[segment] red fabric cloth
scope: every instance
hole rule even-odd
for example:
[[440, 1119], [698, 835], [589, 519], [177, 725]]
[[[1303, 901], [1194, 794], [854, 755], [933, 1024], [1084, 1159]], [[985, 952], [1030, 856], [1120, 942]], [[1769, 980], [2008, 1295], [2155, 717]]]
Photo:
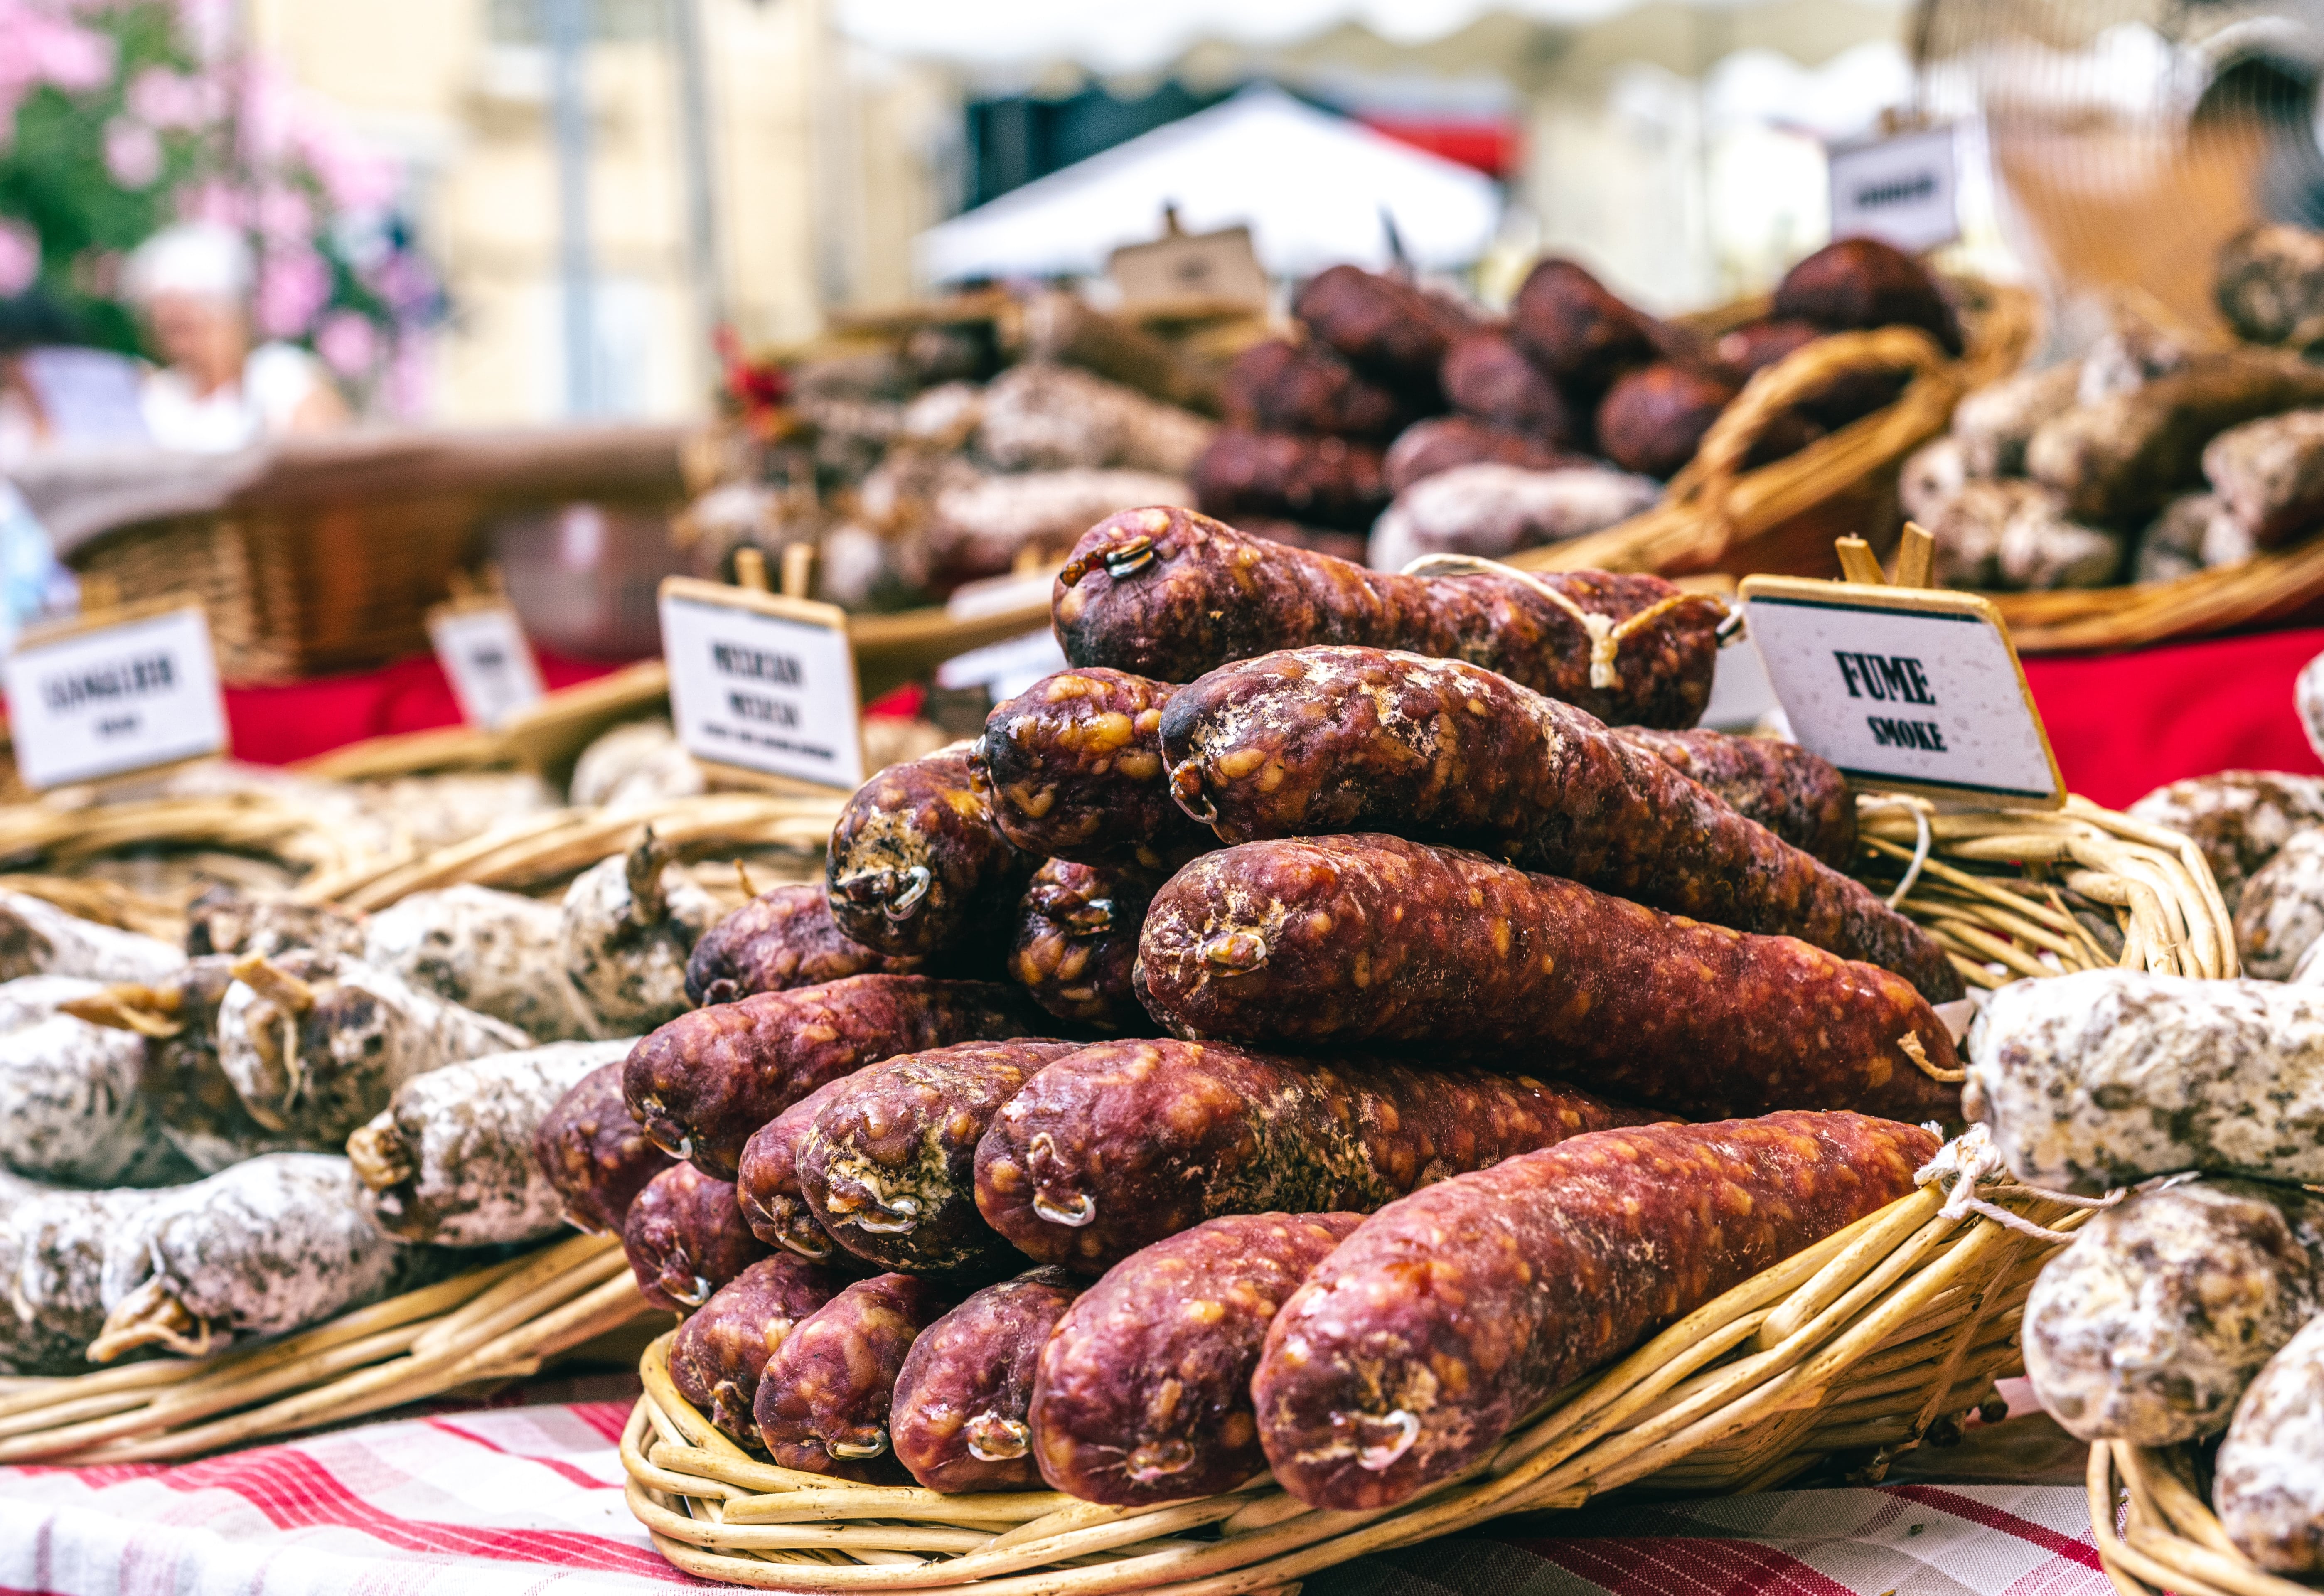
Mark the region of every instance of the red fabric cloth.
[[2302, 665], [2324, 650], [2324, 628], [2303, 628], [2162, 646], [2124, 654], [2026, 659], [2026, 672], [2069, 788], [2104, 806], [2120, 808], [2167, 781], [2231, 769], [2264, 769], [2319, 774], [2324, 767], [2304, 736], [2294, 705], [2294, 681]]
[[[2028, 659], [2027, 673], [2070, 789], [2116, 808], [2170, 780], [2235, 767], [2324, 773], [2324, 765], [2304, 738], [2293, 704], [2293, 683], [2301, 666], [2324, 650], [2324, 628], [2304, 628], [2164, 646], [2124, 654]], [[280, 686], [227, 688], [227, 709], [235, 755], [258, 763], [289, 763], [366, 737], [456, 724], [460, 716], [447, 680], [432, 655], [401, 661], [376, 671]], [[605, 674], [616, 665], [540, 654], [543, 677], [552, 689]], [[872, 713], [911, 714], [922, 700], [918, 689], [907, 686], [872, 706]]]

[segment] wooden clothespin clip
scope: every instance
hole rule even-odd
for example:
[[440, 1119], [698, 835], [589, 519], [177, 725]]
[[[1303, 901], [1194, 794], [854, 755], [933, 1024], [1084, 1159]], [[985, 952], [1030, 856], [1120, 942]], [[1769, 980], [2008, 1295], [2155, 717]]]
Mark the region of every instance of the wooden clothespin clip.
[[764, 555], [757, 548], [746, 545], [736, 549], [734, 558], [736, 586], [762, 594], [771, 590]]

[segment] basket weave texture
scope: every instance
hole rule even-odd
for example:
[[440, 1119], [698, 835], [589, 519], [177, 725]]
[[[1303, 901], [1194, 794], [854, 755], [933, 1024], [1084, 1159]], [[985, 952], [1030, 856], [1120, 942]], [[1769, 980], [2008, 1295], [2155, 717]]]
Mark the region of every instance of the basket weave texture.
[[[1152, 1508], [1111, 1509], [1047, 1491], [966, 1496], [842, 1482], [754, 1460], [709, 1425], [671, 1386], [666, 1336], [649, 1348], [641, 1366], [645, 1390], [622, 1439], [631, 1506], [673, 1565], [706, 1579], [794, 1591], [966, 1589], [996, 1596], [1097, 1596], [1136, 1590], [1205, 1596], [1277, 1590], [1344, 1560], [1516, 1514], [1569, 1508], [1608, 1492], [1737, 1492], [1767, 1489], [1836, 1454], [1877, 1478], [1888, 1458], [1994, 1398], [1993, 1380], [2021, 1370], [2016, 1340], [2025, 1296], [2043, 1263], [2089, 1212], [2011, 1183], [1953, 1143], [1919, 1191], [1733, 1289], [1554, 1400], [1474, 1470], [1391, 1510], [1351, 1513], [1309, 1510], [1263, 1477], [1218, 1497]], [[2217, 977], [2236, 970], [2233, 928], [2206, 864], [2190, 842], [2076, 798], [2064, 811], [1994, 810], [1944, 814], [1918, 800], [1872, 795], [1859, 799], [1865, 877], [1942, 939], [1967, 977], [1982, 985], [2107, 964]]]
[[[1945, 428], [1959, 400], [1969, 391], [2015, 372], [2033, 345], [2038, 323], [2034, 297], [2015, 286], [1961, 284], [1967, 349], [1961, 359], [1950, 361], [1925, 333], [1904, 326], [1834, 334], [1814, 341], [1754, 375], [1706, 434], [1693, 461], [1672, 480], [1658, 505], [1611, 529], [1511, 555], [1508, 563], [1536, 570], [1607, 569], [1677, 575], [1711, 570], [1837, 577], [1831, 545], [1838, 536], [1862, 536], [1877, 545], [1901, 527], [1895, 481], [1906, 456]], [[1752, 469], [1743, 464], [1765, 430], [1794, 402], [1850, 372], [1910, 370], [1914, 378], [1895, 401], [1783, 458]], [[1730, 312], [1713, 320], [1743, 319]]]
[[[2166, 1591], [2182, 1596], [2315, 1596], [2316, 1588], [2260, 1569], [2235, 1546], [2202, 1495], [2190, 1447], [2153, 1449], [2117, 1441], [2093, 1444], [2088, 1474], [2090, 1512], [2102, 1567], [2122, 1596], [2154, 1596]], [[2124, 1507], [2122, 1527], [2116, 1524], [2117, 1503]]]

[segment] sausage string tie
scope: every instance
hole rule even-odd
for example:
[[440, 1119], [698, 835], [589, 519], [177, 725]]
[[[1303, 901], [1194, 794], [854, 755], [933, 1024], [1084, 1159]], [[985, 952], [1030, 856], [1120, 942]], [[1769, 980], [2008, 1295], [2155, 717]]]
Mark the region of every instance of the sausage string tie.
[[1421, 556], [1403, 567], [1400, 575], [1421, 577], [1440, 576], [1499, 575], [1518, 582], [1564, 611], [1582, 626], [1591, 643], [1591, 687], [1600, 689], [1619, 688], [1622, 684], [1615, 656], [1621, 642], [1679, 605], [1692, 602], [1711, 604], [1725, 613], [1725, 606], [1713, 595], [1683, 592], [1672, 594], [1618, 624], [1609, 615], [1583, 610], [1574, 600], [1531, 573], [1480, 557], [1440, 553]]
[[1928, 1164], [1915, 1173], [1916, 1185], [1939, 1185], [1947, 1194], [1939, 1216], [1956, 1221], [1974, 1213], [2028, 1237], [2058, 1243], [2072, 1241], [2072, 1234], [2046, 1228], [1980, 1195], [1981, 1188], [2001, 1195], [2019, 1193], [2077, 1208], [2101, 1209], [2115, 1206], [2127, 1194], [2119, 1187], [2097, 1199], [2024, 1185], [2010, 1175], [1985, 1125], [1974, 1124], [1960, 1137], [1944, 1144]]

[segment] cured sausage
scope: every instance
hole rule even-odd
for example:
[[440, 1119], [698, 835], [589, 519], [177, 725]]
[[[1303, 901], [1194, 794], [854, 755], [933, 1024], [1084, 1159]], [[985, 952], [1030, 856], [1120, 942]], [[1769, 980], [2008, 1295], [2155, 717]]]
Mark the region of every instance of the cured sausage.
[[1016, 845], [1028, 853], [1092, 864], [1134, 863], [1165, 871], [1215, 844], [1210, 834], [1171, 802], [1161, 752], [1160, 715], [1176, 686], [1112, 669], [1092, 668], [1052, 674], [993, 709], [971, 752], [972, 776], [990, 805], [994, 823]]
[[679, 1163], [654, 1176], [631, 1205], [622, 1230], [623, 1249], [642, 1296], [652, 1306], [680, 1313], [701, 1305], [715, 1291], [770, 1250], [751, 1232], [741, 1215], [732, 1182], [705, 1175], [690, 1164]]
[[1036, 861], [1018, 849], [999, 829], [972, 776], [966, 743], [880, 770], [850, 798], [832, 833], [826, 871], [831, 914], [844, 935], [882, 954], [923, 956], [947, 949], [982, 925], [1004, 922]]
[[349, 1137], [346, 1148], [360, 1185], [357, 1196], [376, 1225], [401, 1240], [461, 1248], [537, 1240], [554, 1232], [561, 1220], [558, 1193], [534, 1156], [535, 1133], [567, 1093], [594, 1071], [625, 1057], [630, 1042], [565, 1042], [455, 1065], [405, 1082], [386, 1109]]
[[[1215, 836], [1172, 801], [1163, 758], [1161, 713], [1178, 686], [1100, 667], [1053, 674], [994, 708], [971, 753], [973, 773], [1002, 831], [1028, 853], [1096, 865], [1135, 863], [1166, 872], [1216, 844]], [[1702, 730], [1669, 731], [1622, 725], [1610, 729], [1617, 738], [1661, 760], [1791, 844], [1838, 869], [1853, 860], [1857, 821], [1853, 798], [1837, 770], [1795, 743]]]
[[758, 1387], [766, 1362], [797, 1324], [825, 1305], [845, 1284], [844, 1278], [798, 1258], [780, 1254], [754, 1262], [711, 1295], [681, 1325], [669, 1351], [669, 1371], [676, 1388], [730, 1439], [754, 1452], [761, 1445], [753, 1413]]
[[797, 1148], [797, 1183], [816, 1219], [841, 1246], [878, 1266], [905, 1272], [958, 1277], [1004, 1268], [1010, 1250], [977, 1213], [973, 1171], [978, 1141], [1000, 1107], [1048, 1064], [1077, 1048], [1070, 1042], [1019, 1039], [971, 1042], [903, 1055], [852, 1075], [825, 1102]]
[[742, 1146], [754, 1131], [818, 1085], [896, 1055], [973, 1039], [1004, 1039], [1044, 1029], [1044, 1019], [1020, 990], [1000, 983], [887, 975], [864, 975], [782, 992], [765, 993], [686, 1014], [656, 1030], [633, 1049], [624, 1066], [624, 1094], [631, 1112], [657, 1146], [730, 1179], [737, 1171]]
[[1068, 1308], [1041, 1352], [1030, 1410], [1034, 1453], [1046, 1481], [1084, 1500], [1130, 1507], [1199, 1497], [1232, 1489], [1265, 1469], [1249, 1384], [1270, 1323], [1304, 1278], [1363, 1222], [1358, 1214], [1267, 1213], [1218, 1218], [1137, 1252], [1113, 1268]]
[[275, 960], [252, 955], [237, 961], [219, 1012], [219, 1065], [252, 1116], [268, 1129], [312, 1143], [337, 1145], [383, 1107], [401, 1083], [454, 1062], [528, 1047], [530, 1040], [512, 1027], [411, 987], [400, 978], [345, 955], [291, 952]]
[[1375, 1060], [1292, 1059], [1223, 1045], [1164, 1040], [1101, 1042], [1051, 1064], [1003, 1105], [976, 1149], [976, 1203], [987, 1223], [1028, 1257], [1093, 1272], [1213, 1216], [1252, 1212], [1371, 1212], [1420, 1186], [1585, 1132], [1655, 1118], [1557, 1084], [1454, 1066], [1418, 1067]]
[[1332, 1509], [1370, 1509], [1397, 1504], [1487, 1454], [1512, 1427], [1563, 1386], [1742, 1281], [1913, 1191], [1914, 1174], [1939, 1146], [1930, 1130], [1846, 1113], [1776, 1113], [1759, 1120], [1619, 1129], [1593, 1133], [1431, 1186], [1374, 1214], [1307, 1278], [1274, 1321], [1252, 1383], [1262, 1446], [1277, 1481], [1300, 1501]]
[[1377, 379], [1393, 384], [1416, 401], [1434, 404], [1440, 367], [1450, 345], [1476, 325], [1464, 307], [1449, 297], [1431, 293], [1398, 278], [1342, 263], [1318, 273], [1301, 288], [1294, 302], [1294, 315], [1316, 338]]
[[1474, 847], [1665, 910], [1754, 933], [1786, 936], [1903, 974], [1933, 1002], [1959, 998], [1961, 982], [1939, 944], [1863, 886], [1788, 844], [1657, 758], [1622, 741], [1586, 714], [1461, 661], [1367, 648], [1314, 648], [1272, 654], [1222, 669], [1175, 695], [1163, 713], [1162, 737], [1175, 796], [1227, 842], [1377, 829]]
[[2235, 915], [2236, 937], [2242, 973], [2255, 978], [2289, 980], [2304, 955], [2324, 934], [2324, 829], [2312, 828], [2293, 833], [2273, 856], [2245, 882]]
[[1367, 526], [1389, 503], [1381, 454], [1370, 445], [1337, 437], [1251, 431], [1231, 426], [1218, 429], [1188, 475], [1196, 503], [1207, 513], [1240, 518], [1292, 521], [1304, 525], [1355, 531]]
[[591, 1035], [594, 1020], [565, 972], [559, 943], [564, 916], [557, 904], [465, 882], [438, 890], [413, 892], [368, 918], [361, 955], [366, 961], [444, 999], [511, 1024], [536, 1042], [575, 1040]]
[[890, 1438], [896, 1457], [924, 1488], [948, 1492], [1038, 1490], [1042, 1481], [1031, 1453], [1030, 1403], [1041, 1348], [1082, 1287], [1062, 1269], [1043, 1267], [976, 1292], [923, 1332], [900, 1366], [890, 1409]]
[[[192, 1173], [163, 1135], [152, 1104], [139, 1091], [146, 1048], [141, 1037], [78, 1019], [67, 1004], [32, 1023], [0, 1035], [0, 1161], [18, 1174], [38, 1180], [88, 1186], [161, 1185], [188, 1179]], [[81, 992], [91, 996], [103, 990], [84, 982]]]
[[205, 889], [189, 903], [186, 950], [189, 956], [259, 954], [268, 955], [300, 948], [362, 955], [366, 928], [364, 916], [332, 903], [302, 903], [286, 893], [257, 891], [217, 882]]
[[2216, 1459], [2214, 1493], [2219, 1519], [2230, 1539], [2254, 1562], [2277, 1573], [2311, 1577], [2324, 1571], [2324, 1316], [2310, 1321], [2262, 1369], [2239, 1404]]
[[687, 1010], [685, 973], [692, 946], [717, 916], [714, 899], [671, 863], [676, 850], [648, 830], [629, 853], [603, 860], [574, 879], [560, 906], [557, 948], [563, 970], [600, 1036], [637, 1035]]
[[2324, 778], [2274, 771], [2231, 770], [2167, 784], [2141, 798], [2126, 811], [2132, 818], [2182, 833], [2193, 839], [2205, 856], [2229, 910], [2236, 909], [2246, 881], [2264, 866], [2296, 831], [2324, 825]]
[[2156, 1176], [2193, 1169], [2298, 1182], [2324, 1182], [2324, 990], [2252, 979], [2209, 980], [2106, 969], [2011, 983], [1994, 992], [1969, 1029], [1963, 1112], [1986, 1125], [2012, 1174], [2031, 1185], [2093, 1195]]
[[[1053, 626], [1069, 660], [1185, 683], [1232, 660], [1311, 644], [1360, 645], [1461, 659], [1615, 723], [1679, 728], [1692, 725], [1707, 703], [1725, 605], [1709, 595], [1685, 594], [1657, 577], [1571, 571], [1526, 578], [1493, 574], [1437, 577], [1398, 576], [1252, 538], [1206, 516], [1181, 509], [1150, 508], [1121, 512], [1098, 523], [1081, 538], [1053, 590]], [[1612, 626], [1603, 659], [1596, 659], [1588, 615]]]
[[88, 1354], [99, 1363], [150, 1344], [188, 1356], [201, 1356], [229, 1338], [290, 1331], [387, 1295], [406, 1281], [412, 1262], [444, 1256], [402, 1246], [373, 1227], [353, 1198], [355, 1185], [347, 1159], [332, 1154], [281, 1153], [261, 1156], [198, 1182], [158, 1194], [134, 1208], [106, 1244], [101, 1287], [107, 1317]]
[[1165, 886], [1149, 910], [1139, 950], [1140, 998], [1157, 1020], [1179, 1037], [1349, 1047], [1393, 1043], [1570, 1080], [1592, 1091], [1695, 1117], [1797, 1107], [1847, 1108], [1914, 1121], [1959, 1118], [1954, 1090], [1933, 1076], [1954, 1064], [1950, 1032], [1904, 978], [1788, 938], [1753, 936], [1674, 917], [1555, 878], [1527, 873], [1476, 853], [1370, 835], [1247, 844], [1198, 858]]
[[174, 974], [154, 983], [124, 983], [81, 993], [58, 1006], [61, 1011], [99, 1026], [134, 1032], [143, 1038], [138, 1092], [159, 1123], [160, 1135], [195, 1169], [207, 1176], [263, 1152], [296, 1150], [331, 1151], [329, 1144], [269, 1130], [249, 1112], [219, 1063], [217, 1015], [233, 981], [234, 955], [207, 955], [192, 957]]
[[594, 1069], [559, 1100], [536, 1130], [533, 1142], [535, 1158], [553, 1190], [565, 1222], [589, 1234], [621, 1234], [630, 1207], [639, 1192], [674, 1160], [653, 1144], [630, 1112], [622, 1096], [622, 1065], [616, 1061]]
[[2022, 1334], [2026, 1368], [2044, 1410], [2084, 1441], [2117, 1440], [2155, 1448], [2218, 1434], [2259, 1367], [2319, 1310], [2324, 1257], [2324, 1200], [2292, 1187], [2235, 1180], [2208, 1180], [2153, 1189], [2095, 1216], [2042, 1272], [2027, 1298]]
[[159, 1193], [128, 1188], [87, 1191], [41, 1188], [1, 1175], [12, 1189], [5, 1218], [0, 1220], [0, 1369], [15, 1375], [71, 1375], [88, 1370], [87, 1348], [104, 1327], [103, 1272], [107, 1241]]
[[1053, 858], [1043, 864], [1026, 892], [1008, 970], [1042, 1009], [1059, 1019], [1110, 1032], [1146, 1029], [1147, 1018], [1133, 992], [1131, 977], [1139, 931], [1157, 882], [1150, 872], [1074, 863]]
[[795, 1326], [769, 1359], [760, 1382], [753, 1412], [762, 1444], [777, 1465], [855, 1480], [873, 1480], [895, 1471], [890, 1453], [889, 1417], [893, 1389], [903, 1362], [918, 1335], [948, 1309], [951, 1299], [928, 1281], [900, 1274], [884, 1274], [853, 1283]]
[[[797, 1171], [798, 1148], [824, 1104], [853, 1076], [841, 1076], [825, 1084], [787, 1108], [750, 1137], [740, 1158], [736, 1185], [738, 1202], [747, 1223], [759, 1239], [814, 1262], [835, 1261], [835, 1243], [801, 1194]], [[852, 1259], [853, 1255], [838, 1249], [837, 1260]]]
[[1845, 870], [1856, 856], [1858, 833], [1855, 798], [1838, 769], [1798, 744], [1772, 737], [1733, 735], [1708, 730], [1661, 731], [1639, 727], [1609, 728], [1616, 738], [1659, 760], [1721, 798], [1738, 814], [1763, 826], [1784, 842], [1836, 870]]
[[101, 982], [159, 982], [185, 964], [186, 954], [168, 942], [76, 918], [43, 899], [22, 892], [0, 891], [0, 983], [34, 974], [72, 976]]
[[864, 973], [921, 974], [929, 962], [918, 956], [881, 954], [851, 939], [834, 920], [826, 889], [810, 882], [778, 885], [719, 919], [696, 944], [686, 965], [685, 988], [688, 1000], [696, 1006], [730, 1002], [759, 992], [784, 991]]

